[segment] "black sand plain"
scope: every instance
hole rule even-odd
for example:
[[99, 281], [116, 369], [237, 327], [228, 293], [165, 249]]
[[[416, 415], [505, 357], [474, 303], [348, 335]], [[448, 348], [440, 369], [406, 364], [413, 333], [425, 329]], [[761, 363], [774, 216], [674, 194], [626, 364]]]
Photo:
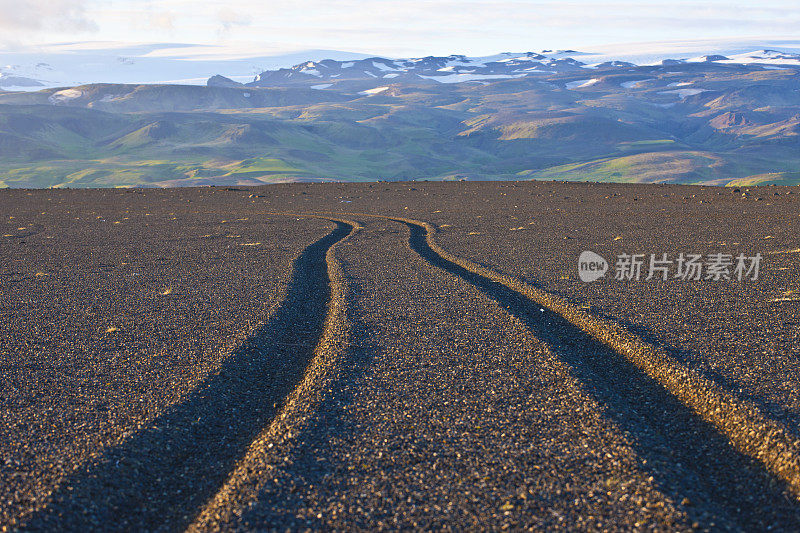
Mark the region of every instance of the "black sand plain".
[[[733, 188], [557, 183], [416, 183], [308, 184], [161, 190], [6, 190], [1, 192], [0, 364], [3, 369], [0, 520], [6, 529], [216, 530], [333, 529], [796, 530], [800, 525], [798, 494], [798, 291], [800, 196], [792, 187]], [[593, 250], [612, 262], [617, 254], [739, 253], [764, 255], [759, 280], [579, 281], [576, 262], [582, 250]], [[490, 279], [485, 270], [505, 274], [553, 297], [589, 320], [615, 324], [696, 377], [676, 389], [652, 368], [632, 363], [629, 354], [558, 307], [532, 300], [517, 285]], [[713, 393], [758, 414], [731, 421], [691, 402]], [[779, 461], [748, 446], [761, 445], [763, 424], [778, 430]], [[712, 388], [685, 391], [706, 379]], [[432, 247], [430, 239], [466, 264]]]

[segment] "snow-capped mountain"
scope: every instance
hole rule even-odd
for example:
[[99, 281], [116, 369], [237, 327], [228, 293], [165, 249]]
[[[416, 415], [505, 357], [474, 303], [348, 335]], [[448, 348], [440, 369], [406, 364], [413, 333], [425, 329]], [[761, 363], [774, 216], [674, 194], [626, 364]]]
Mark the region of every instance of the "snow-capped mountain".
[[[541, 52], [507, 53], [484, 57], [468, 57], [463, 55], [431, 56], [420, 58], [394, 59], [374, 57], [351, 61], [324, 60], [303, 62], [292, 67], [265, 71], [259, 74], [247, 86], [260, 87], [315, 83], [312, 87], [323, 89], [344, 81], [369, 81], [388, 80], [392, 82], [431, 80], [442, 83], [452, 83], [472, 81], [487, 81], [548, 74], [575, 73], [584, 70], [626, 70], [639, 66], [629, 61], [615, 60], [591, 63], [586, 61], [594, 54], [570, 50], [552, 51], [546, 50]], [[800, 53], [765, 49], [728, 56], [713, 54], [684, 58], [665, 58], [650, 66], [671, 66], [696, 63], [717, 63], [721, 65], [750, 65], [766, 69], [779, 68], [800, 68]], [[223, 83], [230, 85], [231, 80], [219, 77], [212, 85]]]
[[203, 85], [213, 75], [220, 74], [211, 84], [292, 85], [305, 82], [312, 86], [320, 86], [346, 79], [359, 80], [435, 81], [445, 83], [480, 81], [539, 75], [578, 72], [582, 69], [624, 69], [633, 67], [706, 63], [724, 65], [757, 65], [764, 69], [793, 68], [800, 66], [800, 41], [775, 40], [771, 41], [708, 41], [665, 43], [646, 43], [600, 46], [587, 50], [545, 50], [523, 53], [508, 53], [479, 57], [457, 55], [401, 59], [332, 50], [311, 50], [269, 55], [269, 47], [250, 44], [232, 47], [167, 43], [64, 43], [30, 48], [0, 49], [0, 90], [37, 90], [41, 88], [66, 87], [94, 83]]
[[203, 85], [211, 74], [221, 72], [238, 81], [247, 82], [261, 71], [287, 66], [310, 58], [361, 59], [367, 55], [333, 50], [309, 50], [269, 55], [268, 48], [247, 47], [247, 51], [227, 49], [221, 46], [208, 46], [166, 43], [82, 43], [78, 42], [26, 48], [0, 49], [0, 90], [37, 90], [41, 88], [68, 87], [93, 83], [164, 84]]
[[795, 53], [783, 51], [767, 49], [760, 50], [732, 55], [728, 57], [721, 55], [708, 55], [697, 58], [690, 58], [686, 62], [707, 62], [712, 61], [724, 64], [757, 64], [775, 66], [787, 66], [796, 67], [800, 66], [800, 53]]
[[393, 59], [375, 57], [352, 61], [325, 60], [317, 62], [309, 61], [291, 67], [260, 73], [249, 86], [262, 86], [316, 80], [332, 80], [379, 79], [401, 81], [428, 79], [444, 83], [488, 80], [572, 71], [585, 66], [582, 62], [570, 57], [564, 57], [565, 51], [542, 53], [529, 52], [521, 54], [507, 53], [486, 57], [469, 57], [462, 55], [453, 55], [440, 57], [430, 56], [421, 58]]

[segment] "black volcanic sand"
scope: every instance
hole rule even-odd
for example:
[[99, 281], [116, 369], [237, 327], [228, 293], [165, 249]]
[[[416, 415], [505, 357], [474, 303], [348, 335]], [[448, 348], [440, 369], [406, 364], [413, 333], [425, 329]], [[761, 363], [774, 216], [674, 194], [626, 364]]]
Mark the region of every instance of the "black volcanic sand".
[[280, 527], [292, 529], [564, 529], [647, 528], [793, 529], [800, 526], [800, 509], [756, 464], [732, 450], [725, 438], [604, 346], [523, 301], [517, 295], [432, 256], [417, 229], [408, 248], [409, 229], [399, 223], [362, 218], [365, 228], [339, 252], [350, 288], [351, 349], [343, 373], [309, 425], [293, 428], [294, 440], [259, 452], [246, 464], [252, 478], [241, 486], [256, 503], [238, 506], [224, 522], [202, 523], [203, 528], [258, 530]]
[[244, 339], [255, 334], [272, 307], [279, 303], [289, 280], [291, 262], [310, 244], [330, 232], [334, 224], [321, 220], [266, 217], [238, 192], [210, 189], [189, 191], [5, 191], [0, 194], [0, 258], [0, 362], [4, 383], [0, 397], [0, 457], [0, 524], [39, 506], [58, 480], [89, 459], [98, 457], [109, 444], [130, 436], [164, 412], [168, 406], [184, 401], [204, 378], [215, 372]]
[[[510, 184], [494, 190], [496, 209], [475, 209], [457, 216], [432, 215], [432, 222], [450, 227], [440, 228], [439, 242], [448, 250], [503, 272], [514, 274], [542, 288], [561, 295], [596, 314], [625, 324], [631, 331], [666, 348], [677, 358], [736, 393], [757, 403], [767, 413], [796, 428], [800, 425], [800, 272], [800, 188], [772, 187], [743, 189], [658, 186], [542, 185]], [[619, 253], [655, 255], [666, 253], [675, 261], [679, 253], [764, 255], [758, 281], [619, 281], [607, 278], [588, 285], [577, 278], [577, 259], [582, 250], [592, 250], [604, 256], [613, 265]], [[476, 191], [471, 194], [485, 201], [487, 196]]]
[[[184, 527], [200, 508], [274, 412], [255, 416], [257, 387], [277, 406], [296, 377], [275, 380], [270, 372], [250, 375], [240, 342], [249, 334], [261, 354], [281, 353], [294, 375], [308, 360], [307, 348], [279, 351], [294, 316], [306, 323], [296, 344], [304, 346], [319, 335], [321, 307], [291, 299], [278, 320], [259, 330], [282, 291], [326, 301], [320, 254], [347, 231], [329, 222], [268, 215], [268, 211], [352, 212], [409, 217], [435, 223], [438, 243], [453, 253], [526, 280], [621, 323], [793, 428], [798, 424], [797, 323], [797, 228], [800, 202], [794, 188], [770, 187], [742, 190], [673, 186], [540, 183], [406, 183], [278, 185], [246, 190], [206, 189], [158, 191], [6, 191], [1, 193], [4, 263], [1, 280], [3, 369], [13, 386], [3, 391], [4, 476], [3, 521], [32, 510], [63, 475], [80, 466], [55, 492], [53, 504], [26, 520], [30, 527]], [[353, 329], [338, 378], [288, 447], [249, 450], [243, 463], [253, 477], [225, 513], [198, 526], [253, 528], [551, 528], [576, 529], [651, 528], [798, 529], [798, 507], [762, 468], [733, 451], [724, 439], [656, 385], [589, 338], [502, 289], [435, 259], [404, 224], [348, 215], [366, 226], [338, 249], [348, 289], [347, 315]], [[765, 257], [759, 281], [580, 282], [576, 277], [577, 256], [588, 248], [612, 260], [619, 253], [762, 253]], [[140, 450], [158, 450], [161, 441], [189, 456], [210, 457], [219, 438], [188, 428], [192, 417], [219, 425], [239, 407], [241, 422], [229, 425], [233, 436], [217, 466], [205, 470], [172, 452], [158, 452], [150, 465]], [[289, 264], [296, 257], [304, 267], [290, 279]], [[235, 378], [205, 379], [220, 367]]]
[[366, 226], [339, 254], [349, 281], [353, 352], [346, 367], [360, 367], [340, 381], [321, 409], [317, 422], [299, 436], [275, 474], [280, 483], [266, 483], [256, 504], [238, 520], [221, 526], [255, 530], [281, 525], [293, 529], [467, 528], [480, 529], [521, 526], [584, 528], [655, 521], [664, 526], [686, 525], [686, 517], [654, 486], [628, 442], [567, 369], [519, 321], [471, 285], [428, 264], [407, 246], [409, 229], [398, 223], [359, 219]]
[[[640, 336], [667, 348], [674, 356], [737, 394], [758, 403], [769, 415], [781, 419], [794, 429], [800, 424], [800, 282], [800, 187], [729, 188], [661, 185], [592, 184], [543, 182], [489, 183], [382, 183], [362, 185], [300, 185], [310, 192], [291, 205], [310, 210], [325, 209], [395, 215], [427, 221], [437, 226], [437, 240], [445, 250], [502, 272], [513, 274], [539, 287], [562, 296], [594, 313], [618, 321]], [[607, 278], [588, 285], [577, 278], [578, 255], [586, 249], [603, 255], [613, 265], [619, 253], [662, 254], [676, 260], [678, 253], [763, 255], [761, 274], [756, 282], [659, 280], [619, 281]]]

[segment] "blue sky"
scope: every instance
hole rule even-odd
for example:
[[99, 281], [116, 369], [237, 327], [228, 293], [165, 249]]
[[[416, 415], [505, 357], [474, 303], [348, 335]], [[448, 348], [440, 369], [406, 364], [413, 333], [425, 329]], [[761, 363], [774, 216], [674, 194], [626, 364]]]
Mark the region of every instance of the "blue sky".
[[430, 0], [374, 0], [366, 1], [284, 0], [255, 2], [251, 0], [198, 1], [187, 0], [0, 0], [0, 43], [10, 46], [70, 41], [170, 42], [256, 46], [275, 53], [314, 48], [345, 50], [398, 56], [407, 55], [458, 53], [480, 55], [509, 50], [537, 50], [545, 48], [579, 48], [608, 43], [699, 39], [800, 37], [800, 11], [797, 0], [733, 1], [716, 0], [674, 1], [618, 0], [611, 2], [589, 0], [545, 1]]

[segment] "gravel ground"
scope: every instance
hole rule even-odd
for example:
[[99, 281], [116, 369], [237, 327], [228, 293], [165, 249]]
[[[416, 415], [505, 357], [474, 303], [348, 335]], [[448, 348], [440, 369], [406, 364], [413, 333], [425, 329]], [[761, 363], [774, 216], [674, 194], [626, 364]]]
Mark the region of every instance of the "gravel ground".
[[[538, 183], [540, 184], [509, 184], [493, 193], [504, 200], [495, 202], [492, 214], [488, 209], [429, 217], [441, 226], [438, 240], [445, 249], [496, 269], [514, 275], [590, 309], [592, 313], [615, 320], [641, 336], [667, 348], [675, 357], [737, 394], [758, 403], [766, 413], [785, 422], [790, 429], [800, 427], [800, 362], [796, 356], [800, 345], [800, 237], [800, 192], [788, 187], [771, 187], [735, 192], [731, 189], [661, 186], [623, 186]], [[618, 253], [667, 254], [674, 260], [679, 253], [764, 255], [758, 281], [686, 281], [682, 280], [620, 281], [607, 278], [587, 285], [577, 278], [577, 258], [584, 249], [598, 252], [613, 264]], [[478, 200], [464, 200], [465, 205], [476, 205]]]
[[0, 258], [0, 365], [4, 380], [0, 401], [0, 524], [7, 524], [39, 507], [63, 477], [163, 413], [168, 406], [184, 401], [201, 381], [220, 367], [225, 358], [264, 321], [271, 307], [281, 300], [290, 272], [291, 262], [304, 248], [330, 231], [332, 223], [313, 219], [270, 218], [258, 213], [241, 192], [210, 189], [199, 191], [150, 191], [133, 193], [117, 191], [4, 191], [0, 196]]
[[[426, 256], [424, 247], [409, 248], [409, 228], [395, 222], [356, 217], [366, 227], [337, 248], [344, 274], [349, 335], [317, 405], [302, 410], [303, 423], [273, 442], [257, 439], [299, 380], [321, 333], [326, 293], [322, 252], [347, 232], [329, 221], [273, 215], [271, 211], [369, 213], [427, 220], [437, 226], [437, 240], [447, 251], [525, 280], [626, 327], [796, 431], [800, 419], [797, 314], [800, 198], [793, 188], [730, 189], [647, 185], [537, 183], [403, 183], [278, 185], [253, 189], [220, 188], [159, 191], [5, 191], [0, 194], [0, 251], [7, 260], [0, 267], [0, 366], [9, 385], [1, 394], [0, 526], [23, 516], [32, 529], [75, 528], [181, 529], [189, 523], [243, 455], [252, 478], [235, 488], [248, 496], [230, 499], [235, 508], [195, 527], [255, 529], [353, 528], [669, 529], [798, 530], [798, 507], [781, 486], [651, 380], [576, 329], [499, 286]], [[765, 257], [759, 281], [578, 281], [576, 263], [582, 250], [593, 250], [612, 262], [619, 253], [761, 253]], [[292, 275], [289, 265], [297, 257], [304, 267]]]
[[[314, 424], [300, 429], [290, 444], [270, 451], [264, 459], [272, 468], [259, 485], [255, 503], [232, 513], [233, 519], [217, 526], [246, 530], [279, 529], [510, 529], [726, 529], [800, 528], [800, 508], [759, 465], [732, 450], [726, 439], [604, 346], [505, 290], [433, 258], [434, 268], [405, 245], [407, 228], [392, 222], [367, 220], [363, 229], [340, 254], [351, 285], [352, 355], [346, 364], [351, 370], [334, 387]], [[418, 235], [414, 249], [429, 257], [422, 244]]]
[[281, 466], [272, 475], [279, 481], [264, 485], [255, 504], [223, 528], [358, 529], [414, 528], [439, 529], [526, 527], [582, 529], [649, 524], [663, 528], [687, 526], [687, 517], [658, 488], [621, 432], [558, 359], [516, 319], [470, 285], [427, 264], [407, 246], [407, 229], [398, 223], [366, 221], [366, 227], [339, 253], [350, 285], [353, 353], [347, 366], [360, 368], [340, 381], [321, 410], [320, 419], [295, 439], [290, 447], [272, 453]]
[[[669, 350], [674, 357], [737, 394], [756, 403], [769, 415], [784, 422], [790, 429], [800, 427], [800, 360], [796, 357], [800, 343], [800, 187], [727, 188], [665, 185], [642, 185], [541, 182], [413, 183], [298, 185], [306, 193], [290, 199], [291, 209], [346, 211], [409, 217], [436, 224], [438, 241], [446, 250], [502, 272], [511, 274], [624, 325], [637, 334]], [[612, 271], [617, 254], [668, 254], [674, 261], [679, 253], [764, 255], [758, 281], [618, 281], [608, 278], [587, 285], [577, 278], [577, 258], [583, 250], [594, 250], [611, 263]]]

